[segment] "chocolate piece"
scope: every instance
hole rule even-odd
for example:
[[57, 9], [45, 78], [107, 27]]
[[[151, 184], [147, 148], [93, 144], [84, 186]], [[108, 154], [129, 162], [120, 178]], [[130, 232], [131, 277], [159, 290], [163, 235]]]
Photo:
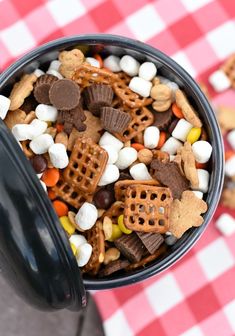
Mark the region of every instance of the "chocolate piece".
[[153, 126], [154, 126], [158, 127], [160, 131], [165, 130], [166, 130], [169, 125], [170, 125], [172, 118], [173, 114], [171, 108], [169, 109], [163, 113], [161, 112], [157, 112], [153, 110], [154, 120]]
[[64, 131], [68, 134], [69, 134], [73, 131], [72, 130], [74, 126], [79, 132], [81, 132], [85, 131], [87, 127], [84, 123], [84, 122], [86, 119], [86, 117], [82, 108], [80, 104], [78, 106], [73, 109], [69, 111], [59, 111], [58, 116], [57, 122], [63, 124], [64, 124]]
[[58, 78], [54, 76], [49, 74], [45, 74], [45, 75], [40, 76], [37, 80], [34, 87], [34, 96], [38, 103], [45, 104], [51, 104], [49, 96], [49, 91], [53, 83], [57, 81], [58, 79]]
[[47, 166], [47, 160], [41, 155], [37, 155], [33, 157], [30, 160], [31, 163], [36, 173], [39, 174], [43, 173], [46, 170]]
[[115, 246], [117, 247], [124, 257], [125, 256], [129, 261], [133, 262], [137, 262], [140, 261], [142, 257], [145, 250], [145, 248], [138, 236], [137, 236], [135, 232], [132, 233], [128, 235], [123, 235], [119, 238], [114, 241]]
[[102, 188], [96, 192], [93, 199], [95, 206], [100, 209], [108, 209], [112, 204], [115, 200], [113, 196], [113, 192], [104, 188]]
[[112, 104], [113, 95], [113, 91], [111, 87], [111, 86], [103, 84], [94, 84], [84, 89], [83, 94], [84, 99], [88, 109], [91, 112], [96, 116], [100, 116], [100, 110], [102, 107], [109, 106]]
[[112, 108], [113, 107], [104, 107], [102, 108], [101, 109], [101, 122], [103, 126], [104, 129], [110, 132], [114, 132], [121, 133], [127, 128], [131, 120], [131, 118], [129, 114], [120, 110]]
[[153, 169], [152, 176], [159, 181], [164, 185], [169, 187], [171, 189], [172, 193], [174, 199], [180, 199], [181, 195], [184, 191], [189, 189], [189, 182], [180, 172], [180, 170], [176, 162], [161, 162], [160, 160], [154, 159], [151, 164], [151, 168]]
[[69, 79], [61, 79], [53, 83], [49, 91], [49, 97], [52, 105], [56, 107], [59, 110], [71, 110], [78, 106], [80, 99], [81, 94], [80, 91], [80, 87], [73, 81]]
[[132, 176], [130, 175], [128, 171], [121, 171], [120, 173], [119, 180], [117, 181], [124, 180], [133, 180]]
[[154, 254], [160, 246], [164, 241], [164, 239], [162, 235], [158, 233], [152, 233], [136, 232], [136, 233], [141, 240], [144, 245], [149, 252], [150, 254]]
[[25, 99], [23, 105], [19, 108], [26, 113], [28, 113], [32, 111], [35, 111], [36, 107], [37, 107], [38, 103], [35, 98], [33, 94], [30, 95], [30, 96]]
[[174, 119], [171, 123], [169, 127], [168, 128], [168, 133], [171, 134], [176, 126], [177, 122], [178, 124], [179, 119]]
[[114, 260], [116, 261], [111, 262], [107, 265], [106, 265], [104, 269], [102, 269], [99, 273], [99, 277], [104, 277], [112, 274], [123, 269], [124, 269], [130, 265], [130, 262], [127, 260]]

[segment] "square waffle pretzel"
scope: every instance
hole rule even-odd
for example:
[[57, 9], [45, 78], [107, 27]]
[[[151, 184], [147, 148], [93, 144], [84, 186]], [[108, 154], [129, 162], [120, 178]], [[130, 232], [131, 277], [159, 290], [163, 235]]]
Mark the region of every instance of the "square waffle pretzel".
[[229, 79], [233, 88], [235, 88], [235, 54], [232, 54], [222, 66], [221, 68], [225, 73]]
[[165, 233], [169, 228], [169, 220], [170, 208], [172, 201], [172, 196], [171, 192], [169, 188], [152, 186], [140, 185], [132, 185], [127, 188], [125, 200], [124, 217], [124, 223], [126, 227], [134, 231], [147, 232], [152, 232]]
[[119, 77], [115, 74], [109, 71], [109, 70], [97, 68], [90, 65], [86, 63], [83, 63], [82, 65], [78, 67], [73, 76], [72, 79], [83, 88], [89, 86], [94, 83], [99, 83], [112, 85], [114, 82], [119, 80]]
[[119, 76], [119, 80], [115, 81], [112, 86], [115, 93], [123, 102], [123, 103], [131, 108], [140, 108], [144, 106], [146, 106], [152, 103], [153, 102], [153, 98], [145, 98], [140, 96], [132, 91], [126, 84], [127, 79], [123, 77], [121, 80]]
[[106, 211], [104, 213], [102, 216], [102, 219], [106, 216], [110, 218], [113, 224], [117, 224], [118, 220], [118, 217], [123, 214], [124, 210], [124, 203], [119, 201], [115, 201], [110, 208]]
[[98, 183], [101, 177], [106, 166], [108, 160], [108, 156], [107, 152], [89, 138], [78, 138], [73, 148], [70, 158], [69, 164], [64, 172], [64, 179], [70, 184], [82, 191], [80, 192], [91, 194], [95, 192]]
[[88, 273], [94, 275], [96, 275], [98, 272], [101, 264], [104, 260], [105, 250], [105, 240], [101, 222], [97, 221], [95, 225], [91, 229], [87, 231], [87, 240], [90, 245], [91, 243], [92, 249], [92, 254], [90, 259], [88, 263], [84, 266], [82, 270], [84, 273]]
[[125, 196], [127, 188], [132, 185], [140, 185], [138, 184], [145, 185], [155, 186], [159, 185], [159, 182], [156, 180], [121, 180], [116, 182], [114, 188], [115, 192], [115, 196], [116, 200], [125, 202]]
[[114, 133], [115, 136], [119, 139], [124, 142], [131, 140], [153, 123], [154, 119], [153, 115], [146, 107], [142, 107], [138, 109], [131, 109], [126, 106], [122, 106], [124, 111], [129, 113], [132, 119], [127, 128], [123, 133]]
[[91, 202], [92, 200], [92, 195], [88, 194], [83, 194], [80, 190], [76, 189], [65, 181], [63, 177], [61, 176], [59, 180], [55, 186], [51, 188], [55, 193], [57, 196], [70, 205], [77, 209], [81, 207], [84, 202]]

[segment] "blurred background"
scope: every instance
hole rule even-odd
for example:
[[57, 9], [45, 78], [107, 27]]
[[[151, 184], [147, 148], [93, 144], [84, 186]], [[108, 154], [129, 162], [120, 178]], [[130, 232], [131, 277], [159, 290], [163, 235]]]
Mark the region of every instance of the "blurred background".
[[[143, 41], [165, 52], [181, 65], [198, 81], [205, 86], [216, 111], [228, 107], [235, 120], [235, 90], [230, 89], [217, 93], [210, 85], [208, 81], [209, 76], [222, 65], [235, 50], [235, 5], [233, 0], [135, 0], [131, 1], [109, 0], [33, 0], [29, 1], [15, 0], [0, 0], [0, 71], [2, 71], [24, 53], [45, 42], [64, 36], [89, 33], [106, 33], [122, 35]], [[225, 236], [226, 230], [219, 231], [216, 227], [217, 219], [225, 212], [235, 218], [235, 187], [226, 180], [225, 190], [230, 189], [227, 201], [220, 205], [208, 229], [198, 243], [185, 257], [169, 270], [158, 276], [127, 288], [93, 293], [101, 312], [107, 336], [211, 336], [235, 336], [235, 229]], [[37, 312], [27, 306], [18, 298], [12, 292], [0, 277], [0, 335], [9, 336], [14, 335], [23, 336], [50, 335], [54, 333], [58, 335], [75, 336], [75, 329], [78, 315], [67, 312], [48, 314]], [[227, 157], [235, 154], [226, 143]], [[21, 319], [16, 319], [16, 313], [20, 311]], [[222, 222], [225, 228], [227, 219]], [[227, 129], [223, 129], [225, 138]]]

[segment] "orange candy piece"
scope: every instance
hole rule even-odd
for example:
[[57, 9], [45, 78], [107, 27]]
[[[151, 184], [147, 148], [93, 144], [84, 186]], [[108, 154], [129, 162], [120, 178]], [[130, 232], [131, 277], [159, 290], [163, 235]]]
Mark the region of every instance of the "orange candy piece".
[[160, 149], [162, 147], [166, 140], [166, 136], [167, 136], [166, 132], [162, 131], [161, 130], [158, 144], [157, 149]]
[[59, 179], [60, 175], [59, 170], [56, 168], [48, 168], [43, 174], [41, 180], [45, 183], [47, 187], [52, 187], [56, 185]]
[[137, 150], [135, 151], [141, 151], [139, 150], [145, 149], [144, 145], [143, 145], [139, 143], [132, 143], [131, 146], [132, 147], [135, 149]]
[[93, 57], [99, 62], [100, 66], [100, 68], [103, 68], [103, 60], [99, 54], [95, 54]]
[[69, 210], [67, 205], [63, 202], [59, 200], [55, 200], [53, 203], [54, 208], [58, 216], [58, 217], [67, 216]]
[[184, 118], [184, 116], [181, 109], [175, 104], [177, 103], [173, 103], [172, 106], [172, 111], [175, 116], [180, 119], [183, 118]]
[[58, 133], [63, 131], [64, 127], [64, 125], [62, 124], [56, 124], [56, 129]]

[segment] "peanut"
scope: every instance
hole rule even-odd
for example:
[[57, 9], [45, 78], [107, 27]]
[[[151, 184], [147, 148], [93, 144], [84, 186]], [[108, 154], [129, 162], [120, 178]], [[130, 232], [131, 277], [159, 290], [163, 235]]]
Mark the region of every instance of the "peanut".
[[120, 252], [117, 248], [113, 247], [114, 248], [109, 248], [105, 253], [104, 260], [104, 264], [106, 265], [113, 261], [118, 260], [120, 256]]

